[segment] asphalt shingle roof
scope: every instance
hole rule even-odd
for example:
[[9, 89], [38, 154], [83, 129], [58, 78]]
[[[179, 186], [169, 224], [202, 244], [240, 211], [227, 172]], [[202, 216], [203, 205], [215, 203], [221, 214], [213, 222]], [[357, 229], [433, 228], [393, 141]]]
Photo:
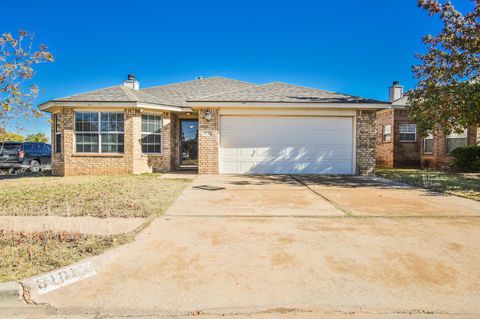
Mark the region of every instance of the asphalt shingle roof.
[[171, 101], [164, 99], [160, 97], [154, 96], [142, 91], [138, 90], [134, 90], [122, 85], [115, 86], [106, 88], [66, 97], [53, 100], [54, 101], [84, 102], [138, 102], [158, 104], [171, 106], [174, 105]]
[[193, 102], [254, 102], [295, 102], [338, 103], [383, 103], [385, 102], [350, 95], [300, 86], [279, 82], [270, 83], [230, 92], [212, 95], [190, 100]]
[[256, 84], [220, 77], [210, 77], [212, 78], [207, 78], [190, 81], [158, 86], [142, 89], [142, 91], [152, 95], [173, 101], [177, 105], [186, 107], [189, 100], [195, 100], [201, 97], [222, 93], [228, 94], [228, 92], [235, 91], [241, 89], [252, 88], [257, 86]]
[[152, 87], [139, 90], [134, 90], [122, 85], [115, 86], [53, 100], [55, 102], [139, 102], [181, 107], [187, 107], [187, 102], [268, 102], [343, 103], [386, 103], [381, 101], [306, 87], [277, 82], [260, 85], [221, 77], [213, 77], [191, 81]]

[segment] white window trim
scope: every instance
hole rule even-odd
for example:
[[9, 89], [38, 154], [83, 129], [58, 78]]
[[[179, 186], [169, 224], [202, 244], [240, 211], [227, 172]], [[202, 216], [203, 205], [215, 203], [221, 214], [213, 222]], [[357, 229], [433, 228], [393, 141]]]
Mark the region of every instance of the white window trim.
[[[160, 133], [145, 132], [141, 131], [140, 136], [140, 146], [141, 154], [145, 156], [148, 156], [163, 155], [164, 146], [163, 135], [163, 129], [164, 125], [163, 121], [164, 119], [163, 114], [149, 113], [142, 113], [140, 117], [140, 122], [141, 128], [143, 127], [142, 122], [142, 115], [147, 115], [158, 116], [160, 117], [161, 131]], [[160, 135], [160, 152], [155, 152], [147, 153], [143, 152], [142, 147], [143, 145], [141, 139], [144, 134], [150, 135], [151, 134], [156, 135]]]
[[53, 122], [54, 127], [54, 131], [55, 139], [54, 144], [53, 153], [57, 154], [61, 154], [63, 151], [63, 144], [62, 146], [60, 142], [60, 152], [57, 151], [57, 136], [60, 135], [60, 141], [62, 141], [62, 133], [61, 129], [60, 132], [57, 131], [58, 119], [60, 113], [55, 113], [53, 114], [54, 118], [54, 124]]
[[468, 146], [468, 129], [465, 128], [463, 132], [461, 133], [457, 133], [453, 132], [447, 135], [445, 141], [445, 150], [446, 154], [449, 154], [454, 150], [450, 151], [448, 149], [448, 140], [451, 139], [465, 139], [465, 145]]
[[[413, 143], [417, 142], [417, 131], [416, 124], [399, 124], [399, 141], [403, 143]], [[401, 129], [402, 126], [415, 126], [415, 132], [402, 132]], [[413, 134], [414, 136], [414, 140], [402, 140], [401, 138], [402, 134]]]
[[[125, 132], [117, 131], [101, 132], [101, 113], [124, 113], [124, 130], [125, 128], [125, 112], [115, 111], [80, 111], [74, 110], [74, 120], [73, 124], [74, 128], [74, 133], [73, 154], [78, 154], [82, 155], [87, 154], [113, 154], [111, 155], [122, 154], [122, 156], [125, 152]], [[76, 130], [76, 119], [77, 113], [98, 113], [98, 118], [99, 128], [98, 126], [99, 131], [93, 132], [86, 132], [82, 131], [78, 132]], [[123, 134], [124, 138], [124, 152], [102, 152], [102, 134]], [[76, 137], [76, 133], [83, 134], [98, 134], [98, 152], [77, 152], [76, 149], [77, 144]]]
[[424, 138], [423, 143], [423, 154], [425, 154], [430, 155], [434, 153], [433, 149], [433, 143], [432, 145], [432, 151], [430, 152], [425, 151], [425, 145], [426, 145], [425, 141], [428, 140], [432, 140], [432, 144], [433, 142], [434, 144], [434, 139], [432, 134], [428, 134], [428, 136]]
[[[386, 125], [382, 125], [382, 142], [386, 142], [385, 143], [391, 142], [392, 138], [392, 131], [391, 129], [392, 125], [390, 124]], [[390, 132], [386, 133], [386, 130], [384, 130], [388, 127]], [[388, 140], [385, 138], [388, 134], [389, 138]]]

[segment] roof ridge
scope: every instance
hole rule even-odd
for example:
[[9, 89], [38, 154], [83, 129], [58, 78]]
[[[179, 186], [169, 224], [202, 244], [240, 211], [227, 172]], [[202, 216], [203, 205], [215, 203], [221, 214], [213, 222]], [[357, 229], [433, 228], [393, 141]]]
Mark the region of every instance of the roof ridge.
[[163, 105], [174, 106], [178, 106], [173, 102], [163, 98], [163, 97], [156, 96], [146, 92], [139, 90], [138, 93], [140, 93], [149, 97], [154, 98], [152, 99], [157, 99], [161, 101]]
[[245, 81], [235, 79], [226, 77], [218, 76], [210, 76], [212, 77], [208, 77], [200, 79], [196, 79], [185, 81], [173, 83], [166, 84], [153, 86], [142, 89], [141, 90], [151, 89], [154, 88], [165, 87], [175, 85], [190, 83], [197, 81], [203, 81], [211, 79], [224, 79], [232, 81], [239, 82], [247, 84], [258, 85], [258, 84], [253, 83]]
[[124, 86], [120, 86], [120, 87], [131, 101], [138, 101], [138, 97], [136, 96], [135, 96], [134, 92], [131, 92], [129, 91], [134, 89], [131, 89], [123, 85]]

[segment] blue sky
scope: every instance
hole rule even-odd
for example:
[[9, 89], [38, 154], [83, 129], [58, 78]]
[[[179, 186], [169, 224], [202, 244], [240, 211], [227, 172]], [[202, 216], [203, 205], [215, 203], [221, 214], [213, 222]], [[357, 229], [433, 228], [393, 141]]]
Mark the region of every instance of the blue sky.
[[[35, 33], [38, 41], [47, 44], [57, 62], [38, 66], [35, 81], [42, 91], [37, 100], [38, 104], [47, 100], [122, 83], [128, 73], [135, 73], [142, 87], [192, 80], [197, 76], [223, 76], [256, 83], [280, 81], [379, 99], [387, 99], [388, 86], [394, 80], [398, 80], [408, 88], [415, 85], [410, 68], [416, 61], [413, 54], [424, 50], [421, 40], [422, 35], [439, 32], [440, 28], [439, 19], [430, 17], [422, 10], [417, 8], [415, 0], [392, 1], [378, 0], [309, 1], [305, 0], [285, 1], [280, 0], [198, 1], [161, 1], [123, 0], [42, 1], [27, 0], [23, 1], [8, 1], [2, 4], [3, 15], [0, 24], [0, 32], [13, 32], [24, 29]], [[29, 120], [11, 124], [10, 129], [24, 134], [32, 132], [49, 132], [48, 116], [42, 119]], [[472, 7], [470, 0], [453, 0], [454, 5], [463, 11]]]

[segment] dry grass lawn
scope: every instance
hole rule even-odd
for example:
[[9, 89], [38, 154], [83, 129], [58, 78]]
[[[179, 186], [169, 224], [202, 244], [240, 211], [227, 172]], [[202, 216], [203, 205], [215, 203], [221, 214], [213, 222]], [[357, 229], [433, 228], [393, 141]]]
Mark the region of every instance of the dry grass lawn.
[[460, 174], [418, 169], [376, 169], [376, 175], [387, 179], [399, 181], [404, 183], [450, 194], [478, 201], [480, 201], [480, 180], [473, 174]]
[[23, 279], [32, 276], [71, 264], [83, 258], [100, 254], [107, 249], [126, 243], [132, 236], [130, 235], [98, 236], [84, 235], [76, 233], [71, 233], [37, 232], [33, 233], [13, 232], [6, 232], [0, 229], [0, 282]]
[[69, 216], [118, 217], [145, 217], [155, 214], [161, 214], [176, 198], [187, 184], [188, 180], [174, 179], [160, 179], [158, 174], [150, 174], [146, 175], [110, 176], [42, 177], [30, 177], [0, 180], [0, 215], [31, 216], [44, 216], [48, 215]]

